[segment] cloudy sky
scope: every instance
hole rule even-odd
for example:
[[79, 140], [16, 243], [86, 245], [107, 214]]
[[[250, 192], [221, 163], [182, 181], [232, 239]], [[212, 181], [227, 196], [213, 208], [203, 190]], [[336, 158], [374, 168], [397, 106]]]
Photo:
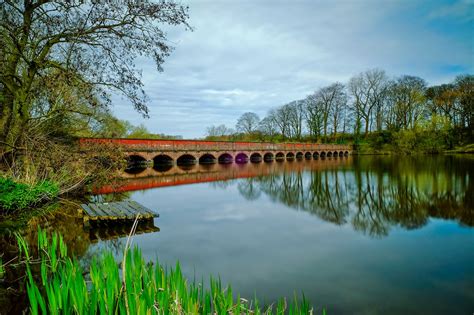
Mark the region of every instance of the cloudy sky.
[[164, 72], [158, 73], [150, 60], [140, 60], [146, 91], [149, 97], [150, 118], [145, 120], [124, 100], [116, 97], [113, 110], [118, 117], [136, 124], [144, 123], [151, 132], [180, 135], [186, 138], [204, 137], [207, 126], [223, 124], [233, 128], [238, 117], [245, 112], [254, 111], [263, 118], [269, 109], [306, 96], [318, 88], [336, 81], [345, 82], [353, 75], [371, 68], [382, 68], [391, 76], [406, 74], [419, 76], [427, 80], [430, 85], [451, 81], [457, 74], [474, 72], [474, 0], [444, 1], [388, 0], [312, 0], [265, 1], [245, 0], [197, 1], [189, 1], [190, 25], [195, 29], [191, 32], [181, 27], [168, 30], [168, 37], [175, 49], [164, 65]]

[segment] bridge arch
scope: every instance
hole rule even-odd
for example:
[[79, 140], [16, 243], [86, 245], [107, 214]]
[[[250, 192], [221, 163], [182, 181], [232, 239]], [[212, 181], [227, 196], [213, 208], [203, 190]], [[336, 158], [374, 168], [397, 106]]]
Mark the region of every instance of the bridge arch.
[[348, 150], [347, 152], [346, 150], [344, 153], [344, 156], [348, 156], [349, 154]]
[[344, 156], [344, 152], [342, 151], [340, 151], [339, 154], [340, 157], [343, 157]]
[[182, 154], [177, 160], [177, 164], [178, 166], [193, 165], [197, 163], [197, 158], [190, 154]]
[[333, 154], [334, 157], [338, 157], [338, 152], [336, 151], [334, 151]]
[[319, 157], [319, 151], [318, 153], [317, 151], [313, 153], [313, 159], [318, 159]]
[[332, 152], [330, 151], [329, 150], [326, 154], [327, 157], [332, 157]]
[[285, 154], [282, 152], [278, 152], [275, 157], [275, 160], [278, 162], [284, 161], [285, 157]]
[[272, 162], [274, 159], [274, 154], [270, 152], [268, 152], [264, 154], [263, 160], [266, 162]]
[[305, 158], [306, 160], [310, 160], [312, 157], [312, 156], [311, 152], [306, 152], [305, 154]]
[[323, 150], [320, 154], [321, 159], [322, 158], [326, 157], [326, 154]]
[[231, 164], [233, 162], [233, 158], [231, 154], [227, 153], [222, 153], [218, 158], [218, 163], [223, 164]]
[[292, 152], [288, 152], [286, 155], [286, 159], [292, 161], [290, 160], [294, 160], [295, 156], [296, 155]]
[[199, 159], [199, 164], [212, 164], [216, 163], [216, 159], [214, 155], [207, 153], [205, 154], [203, 154]]
[[262, 157], [260, 153], [256, 152], [250, 155], [250, 161], [253, 163], [258, 163], [262, 161]]
[[235, 162], [239, 164], [247, 163], [249, 159], [247, 155], [247, 154], [240, 152], [242, 153], [238, 153], [235, 158]]
[[296, 159], [301, 160], [302, 160], [304, 156], [303, 152], [297, 152], [296, 155]]

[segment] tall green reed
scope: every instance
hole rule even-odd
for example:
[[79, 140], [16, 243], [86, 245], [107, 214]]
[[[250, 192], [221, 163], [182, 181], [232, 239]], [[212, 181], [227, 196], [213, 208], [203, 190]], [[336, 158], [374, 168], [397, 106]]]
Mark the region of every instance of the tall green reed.
[[291, 302], [281, 298], [277, 303], [261, 308], [257, 298], [246, 300], [234, 295], [230, 286], [223, 287], [220, 279], [210, 278], [209, 288], [205, 288], [202, 283], [188, 282], [183, 275], [179, 262], [174, 268], [165, 269], [158, 263], [145, 263], [141, 252], [137, 247], [130, 249], [127, 241], [122, 263], [118, 264], [110, 251], [103, 252], [101, 256], [93, 259], [88, 270], [83, 269], [76, 258], [67, 256], [67, 248], [61, 236], [54, 234], [49, 239], [45, 232], [40, 230], [38, 234], [38, 247], [39, 257], [34, 260], [35, 264], [40, 262], [40, 276], [34, 277], [31, 266], [33, 261], [27, 244], [20, 236], [17, 237], [20, 250], [27, 264], [27, 290], [31, 314], [174, 314], [312, 314], [312, 308], [304, 296], [300, 299], [295, 295]]

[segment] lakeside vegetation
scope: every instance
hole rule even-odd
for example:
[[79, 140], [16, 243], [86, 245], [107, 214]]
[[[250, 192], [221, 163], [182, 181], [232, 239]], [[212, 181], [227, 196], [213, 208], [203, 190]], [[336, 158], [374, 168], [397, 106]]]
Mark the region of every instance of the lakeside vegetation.
[[474, 160], [472, 156], [431, 156], [424, 158], [409, 156], [401, 158], [390, 156], [365, 156], [363, 157], [354, 157], [350, 164], [343, 163], [339, 166], [312, 172], [302, 167], [296, 167], [290, 172], [277, 172], [266, 175], [246, 178], [239, 181], [237, 189], [244, 198], [253, 200], [265, 195], [272, 200], [299, 211], [304, 211], [336, 225], [350, 225], [353, 229], [371, 237], [380, 238], [388, 236], [394, 226], [412, 230], [422, 228], [435, 218], [458, 222], [462, 226], [474, 227], [474, 201], [472, 195], [474, 188], [472, 177], [474, 173]]
[[371, 69], [355, 75], [345, 84], [338, 82], [317, 89], [305, 98], [288, 103], [270, 110], [262, 120], [256, 113], [250, 112], [245, 113], [238, 118], [235, 130], [224, 125], [210, 126], [207, 130], [207, 139], [270, 141], [298, 141], [354, 144], [356, 150], [362, 153], [411, 153], [415, 152], [434, 153], [446, 151], [474, 143], [474, 76], [469, 74], [459, 75], [451, 83], [429, 86], [425, 80], [419, 77], [408, 75], [391, 78], [382, 69]]
[[[0, 164], [1, 176], [34, 190], [48, 181], [58, 187], [57, 195], [81, 191], [93, 180], [104, 179], [111, 170], [121, 167], [124, 161], [122, 155], [116, 148], [97, 148], [94, 153], [81, 152], [75, 138], [87, 136], [110, 137], [160, 137], [165, 135], [151, 135], [142, 124], [136, 127], [115, 118], [111, 110], [112, 95], [120, 95], [127, 99], [138, 112], [147, 118], [148, 110], [140, 70], [133, 65], [133, 61], [140, 56], [151, 58], [155, 63], [158, 71], [162, 70], [161, 65], [172, 49], [169, 42], [161, 29], [164, 25], [179, 26], [189, 29], [187, 7], [174, 2], [132, 1], [124, 5], [105, 3], [70, 3], [31, 0], [22, 2], [1, 1], [0, 6]], [[1, 204], [0, 215], [7, 213], [5, 207]]]
[[31, 314], [186, 314], [313, 314], [313, 309], [305, 298], [298, 299], [296, 295], [290, 302], [283, 298], [275, 303], [265, 306], [255, 297], [249, 300], [242, 298], [233, 292], [230, 286], [224, 287], [219, 279], [210, 278], [208, 287], [204, 282], [190, 282], [183, 276], [179, 263], [173, 268], [166, 268], [157, 263], [146, 263], [139, 248], [130, 249], [128, 240], [120, 266], [111, 252], [106, 251], [91, 261], [90, 265], [85, 270], [75, 257], [68, 256], [68, 249], [61, 236], [55, 233], [49, 238], [44, 231], [38, 230], [37, 248], [30, 248], [24, 239], [18, 235], [19, 255], [15, 261], [11, 261], [5, 266], [0, 264], [2, 273], [12, 268], [24, 268], [27, 276], [27, 290]]

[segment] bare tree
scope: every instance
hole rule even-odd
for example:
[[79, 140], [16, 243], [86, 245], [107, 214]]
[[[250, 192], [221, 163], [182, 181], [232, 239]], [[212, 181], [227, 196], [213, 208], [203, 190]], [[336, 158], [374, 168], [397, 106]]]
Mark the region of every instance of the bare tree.
[[280, 107], [275, 111], [275, 122], [281, 134], [284, 138], [289, 138], [291, 135], [290, 125], [291, 113], [290, 107], [289, 107], [285, 105]]
[[314, 96], [322, 115], [323, 133], [324, 137], [327, 138], [330, 121], [330, 118], [332, 118], [332, 122], [335, 123], [335, 130], [337, 127], [341, 114], [340, 110], [342, 110], [343, 106], [347, 102], [346, 95], [344, 91], [344, 85], [340, 83], [335, 83], [328, 86], [322, 88], [317, 91]]
[[250, 134], [256, 131], [259, 125], [260, 119], [258, 115], [252, 112], [245, 112], [238, 120], [236, 126], [236, 130], [243, 133]]
[[301, 139], [303, 131], [304, 113], [304, 100], [297, 100], [299, 101], [294, 101], [284, 106], [288, 112], [289, 116], [290, 136], [296, 139]]
[[312, 94], [308, 96], [304, 99], [305, 107], [305, 117], [306, 123], [310, 136], [314, 140], [312, 141], [317, 141], [321, 134], [323, 123], [323, 111], [321, 107], [321, 103], [318, 102], [316, 94]]
[[336, 137], [337, 132], [341, 118], [343, 118], [347, 104], [347, 95], [345, 91], [345, 86], [341, 83], [335, 83], [330, 86], [331, 91], [332, 89], [333, 96], [331, 104], [330, 111], [332, 119], [333, 133], [334, 137]]
[[274, 111], [270, 111], [268, 115], [260, 121], [258, 130], [264, 135], [273, 138], [277, 133], [277, 125], [275, 119]]
[[365, 125], [365, 135], [367, 136], [374, 118], [375, 117], [377, 126], [377, 130], [381, 130], [382, 126], [383, 105], [387, 90], [388, 84], [387, 76], [383, 70], [373, 69], [362, 73], [350, 79], [349, 84], [349, 91], [353, 99], [353, 109], [358, 121], [355, 123], [357, 124], [363, 120]]
[[214, 125], [207, 128], [206, 135], [207, 133], [207, 137], [218, 137], [229, 136], [233, 134], [234, 132], [232, 129], [227, 127], [224, 124], [220, 124], [222, 125], [214, 126]]

